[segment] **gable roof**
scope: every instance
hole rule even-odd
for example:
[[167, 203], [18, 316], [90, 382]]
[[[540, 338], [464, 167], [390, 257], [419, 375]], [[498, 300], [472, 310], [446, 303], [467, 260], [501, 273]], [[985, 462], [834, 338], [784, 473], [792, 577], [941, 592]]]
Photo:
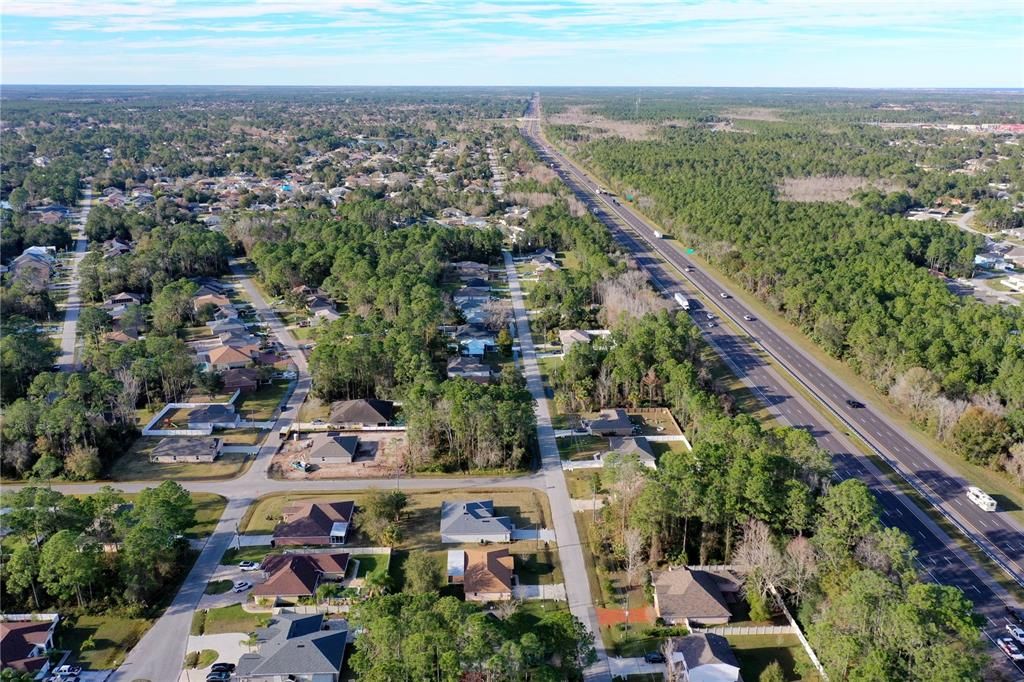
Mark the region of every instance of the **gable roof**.
[[226, 386], [230, 384], [234, 385], [239, 384], [258, 383], [260, 376], [259, 370], [255, 368], [232, 368], [224, 371], [221, 375], [223, 381]]
[[637, 436], [633, 437], [609, 437], [610, 452], [634, 455], [642, 461], [652, 461], [655, 459], [653, 450], [647, 438], [643, 436]]
[[692, 670], [703, 665], [724, 665], [736, 668], [737, 676], [733, 679], [738, 679], [739, 665], [725, 637], [712, 633], [697, 633], [673, 639], [673, 650], [682, 657], [687, 670]]
[[281, 613], [275, 616], [271, 626], [257, 632], [258, 638], [263, 642], [257, 654], [244, 654], [239, 660], [234, 676], [240, 678], [285, 675], [310, 675], [318, 673], [338, 673], [342, 666], [347, 640], [347, 622], [341, 621], [343, 628], [322, 630], [324, 616], [320, 614], [308, 615]]
[[211, 350], [207, 353], [209, 364], [224, 364], [240, 362], [248, 362], [252, 361], [251, 355], [245, 353], [229, 345], [222, 345]]
[[372, 400], [363, 400], [338, 401], [331, 405], [330, 416], [330, 422], [338, 424], [350, 423], [371, 424], [377, 424], [391, 421], [394, 413], [392, 401]]
[[348, 501], [326, 503], [300, 502], [287, 505], [282, 512], [283, 520], [274, 530], [274, 538], [303, 537], [309, 537], [318, 536], [329, 537], [336, 523], [350, 524], [354, 510], [354, 502]]
[[54, 624], [51, 620], [29, 620], [25, 621], [6, 621], [0, 622], [0, 665], [4, 668], [10, 667], [21, 670], [37, 670], [47, 658], [43, 657], [31, 657], [33, 650], [38, 646], [45, 645], [49, 637], [50, 631]]
[[464, 588], [466, 593], [496, 593], [511, 592], [514, 559], [507, 548], [489, 550], [465, 550], [466, 560], [464, 574]]
[[711, 574], [704, 571], [694, 571], [684, 566], [657, 573], [654, 579], [659, 615], [676, 619], [729, 618], [731, 615], [717, 582]]
[[192, 409], [187, 416], [188, 423], [214, 423], [232, 421], [237, 417], [233, 405], [227, 404], [210, 404]]
[[309, 457], [320, 457], [335, 458], [351, 460], [355, 457], [358, 447], [358, 436], [344, 436], [337, 434], [328, 434], [324, 437], [317, 438], [318, 434], [314, 436], [314, 444], [309, 453]]
[[150, 453], [150, 457], [167, 456], [192, 457], [211, 456], [216, 457], [219, 451], [221, 442], [221, 438], [187, 437], [167, 437], [162, 439]]
[[599, 417], [590, 422], [590, 428], [593, 430], [611, 430], [628, 428], [632, 429], [632, 424], [625, 410], [620, 408], [602, 410]]
[[494, 508], [492, 500], [479, 500], [463, 502], [442, 502], [440, 528], [442, 535], [483, 534], [506, 532], [511, 532], [513, 526], [509, 517], [505, 516], [498, 517], [494, 516]]
[[251, 593], [256, 596], [313, 596], [323, 573], [344, 574], [348, 567], [349, 553], [316, 553], [314, 554], [284, 554], [267, 556], [262, 563], [262, 569], [269, 574], [267, 581], [255, 587]]

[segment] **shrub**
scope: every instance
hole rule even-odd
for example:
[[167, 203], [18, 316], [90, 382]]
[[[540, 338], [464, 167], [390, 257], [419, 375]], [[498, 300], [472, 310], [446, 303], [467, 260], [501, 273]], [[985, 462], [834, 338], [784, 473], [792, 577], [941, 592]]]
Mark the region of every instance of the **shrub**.
[[196, 668], [197, 666], [199, 656], [199, 652], [195, 651], [191, 651], [186, 654], [184, 661], [184, 668]]
[[204, 634], [206, 617], [207, 613], [205, 610], [198, 610], [193, 615], [190, 634], [194, 636], [199, 636]]

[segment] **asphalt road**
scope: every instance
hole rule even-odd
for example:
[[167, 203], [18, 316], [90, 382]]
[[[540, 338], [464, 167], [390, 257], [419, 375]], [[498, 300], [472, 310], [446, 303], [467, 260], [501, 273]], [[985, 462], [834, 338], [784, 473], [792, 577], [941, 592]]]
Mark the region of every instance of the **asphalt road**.
[[78, 366], [75, 360], [75, 350], [77, 339], [77, 324], [81, 308], [81, 301], [79, 293], [80, 280], [78, 274], [78, 267], [88, 248], [88, 241], [84, 231], [84, 227], [93, 203], [91, 188], [83, 190], [79, 215], [76, 221], [75, 244], [74, 255], [70, 266], [71, 271], [68, 294], [65, 305], [65, 315], [61, 333], [60, 354], [57, 363], [62, 371], [74, 371]]
[[594, 637], [598, 660], [586, 673], [586, 679], [603, 682], [611, 680], [611, 673], [599, 629], [596, 610], [593, 602], [583, 554], [548, 407], [548, 403], [529, 326], [529, 320], [517, 274], [510, 253], [503, 252], [516, 327], [526, 381], [535, 403], [538, 442], [541, 456], [540, 474], [543, 478], [551, 509], [560, 561], [565, 581], [567, 599], [570, 610], [579, 620], [588, 626]]
[[[729, 288], [700, 270], [683, 274], [686, 267], [697, 267], [672, 248], [652, 248], [658, 241], [646, 223], [626, 208], [596, 193], [598, 185], [539, 136], [536, 121], [528, 121], [523, 133], [545, 157], [556, 159], [559, 177], [585, 202], [598, 210], [598, 215], [618, 241], [649, 274], [654, 284], [668, 296], [679, 291], [692, 300], [694, 287], [720, 305], [722, 311], [744, 334], [737, 334], [728, 325], [707, 326], [707, 309], [700, 306], [691, 311], [694, 321], [703, 328], [707, 339], [737, 375], [768, 408], [779, 421], [809, 431], [823, 448], [833, 454], [838, 479], [857, 477], [866, 483], [878, 497], [884, 523], [900, 528], [913, 540], [922, 569], [936, 582], [961, 588], [986, 620], [986, 633], [989, 637], [1002, 636], [1006, 621], [1004, 605], [1014, 603], [1009, 594], [912, 501], [888, 482], [871, 460], [860, 454], [844, 433], [836, 432], [818, 410], [790, 388], [777, 371], [758, 354], [759, 346], [771, 354], [778, 364], [792, 371], [808, 390], [828, 404], [848, 395], [824, 369], [784, 340], [778, 332], [760, 321], [746, 322], [742, 316], [749, 313], [733, 298], [721, 299], [720, 292], [731, 293]], [[870, 443], [881, 439], [884, 453], [893, 452], [905, 456], [916, 451], [916, 473], [934, 488], [943, 476], [939, 468], [929, 464], [930, 459], [869, 408], [847, 411], [830, 404], [841, 418], [848, 418], [858, 432], [867, 429]], [[1015, 564], [1024, 548], [1020, 534], [1009, 530], [1005, 535], [993, 532], [984, 538], [990, 542], [999, 539]], [[985, 514], [987, 523], [993, 523], [999, 514]], [[947, 503], [955, 494], [945, 489]]]

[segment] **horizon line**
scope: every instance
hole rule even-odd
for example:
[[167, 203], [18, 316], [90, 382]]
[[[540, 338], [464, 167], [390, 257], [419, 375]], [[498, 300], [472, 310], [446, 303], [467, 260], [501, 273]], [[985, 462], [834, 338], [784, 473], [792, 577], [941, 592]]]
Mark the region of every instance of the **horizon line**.
[[298, 84], [276, 83], [260, 84], [246, 83], [64, 83], [0, 82], [0, 94], [5, 87], [184, 87], [207, 88], [417, 88], [501, 88], [546, 89], [556, 88], [635, 89], [649, 88], [660, 89], [682, 88], [723, 89], [744, 89], [767, 90], [774, 89], [871, 91], [878, 90], [978, 91], [1016, 91], [1024, 94], [1024, 85], [953, 86], [947, 85], [897, 85], [861, 86], [827, 85], [712, 85], [654, 84], [565, 84], [549, 85], [507, 84], [413, 84], [409, 83], [357, 84]]

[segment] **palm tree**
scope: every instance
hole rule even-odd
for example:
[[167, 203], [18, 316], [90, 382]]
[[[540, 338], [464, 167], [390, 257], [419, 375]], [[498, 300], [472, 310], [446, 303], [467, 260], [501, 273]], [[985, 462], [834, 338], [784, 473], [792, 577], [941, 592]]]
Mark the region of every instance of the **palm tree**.
[[367, 574], [364, 579], [364, 585], [368, 597], [372, 597], [388, 593], [390, 578], [385, 568], [381, 568]]

